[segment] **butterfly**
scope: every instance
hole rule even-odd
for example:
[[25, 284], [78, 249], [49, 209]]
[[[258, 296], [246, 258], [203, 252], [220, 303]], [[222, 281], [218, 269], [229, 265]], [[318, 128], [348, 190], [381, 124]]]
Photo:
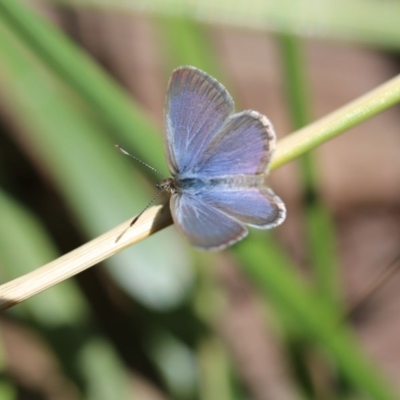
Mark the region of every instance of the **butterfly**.
[[166, 159], [172, 177], [165, 179], [157, 185], [159, 189], [170, 193], [170, 207], [173, 220], [179, 231], [184, 234], [195, 247], [206, 250], [221, 250], [243, 239], [248, 233], [246, 225], [262, 229], [267, 229], [279, 226], [286, 218], [286, 209], [284, 203], [266, 184], [266, 172], [275, 148], [276, 138], [272, 125], [266, 116], [252, 110], [235, 113], [233, 99], [223, 85], [206, 73], [192, 66], [183, 66], [174, 70], [170, 79], [165, 102], [164, 119], [165, 132], [164, 143]]

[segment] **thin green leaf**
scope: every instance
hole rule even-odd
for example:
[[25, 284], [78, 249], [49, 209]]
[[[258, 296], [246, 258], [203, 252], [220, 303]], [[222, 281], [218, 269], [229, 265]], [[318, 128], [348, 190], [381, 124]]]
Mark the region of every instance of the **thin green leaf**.
[[[135, 147], [135, 155], [142, 159], [147, 161], [159, 171], [165, 171], [164, 153], [162, 148], [161, 137], [140, 108], [117, 84], [112, 78], [108, 75], [86, 54], [79, 49], [74, 43], [48, 21], [18, 1], [7, 1], [0, 1], [0, 14], [4, 23], [8, 25], [42, 60], [63, 82], [75, 90], [88, 104], [107, 125], [124, 139], [124, 143], [133, 143]], [[149, 141], [152, 145], [148, 146]]]
[[273, 170], [295, 159], [306, 152], [311, 150], [340, 134], [361, 123], [391, 107], [400, 101], [400, 74], [380, 86], [328, 115], [315, 122], [280, 140], [279, 145], [276, 151], [274, 158], [271, 163], [270, 170]]
[[67, 5], [73, 7], [85, 7], [103, 10], [129, 12], [146, 12], [158, 15], [167, 15], [192, 18], [207, 23], [264, 30], [313, 37], [354, 41], [389, 48], [398, 49], [400, 44], [400, 26], [397, 19], [400, 14], [400, 3], [396, 1], [334, 0], [315, 1], [311, 0], [284, 0], [279, 2], [258, 0], [248, 0], [244, 2], [227, 2], [211, 0], [196, 1], [178, 0], [137, 0], [133, 1], [119, 0], [46, 0], [54, 4]]
[[[333, 221], [329, 212], [318, 197], [318, 187], [319, 181], [318, 170], [313, 153], [305, 153], [300, 159], [301, 170], [303, 185], [303, 206], [305, 210], [305, 219], [306, 243], [308, 250], [310, 265], [314, 273], [316, 289], [322, 297], [334, 304], [338, 301], [338, 263], [336, 255], [336, 244]], [[309, 110], [310, 106], [309, 86], [307, 82], [305, 60], [301, 39], [292, 35], [278, 35], [282, 58], [284, 78], [286, 89], [286, 95], [289, 111], [289, 115], [294, 129], [299, 129], [309, 123], [311, 119]]]
[[398, 398], [391, 390], [390, 386], [382, 378], [372, 364], [366, 358], [358, 346], [357, 342], [347, 328], [339, 323], [339, 317], [332, 307], [310, 291], [299, 281], [290, 262], [280, 252], [275, 250], [276, 246], [270, 237], [267, 241], [262, 235], [256, 235], [252, 241], [246, 241], [235, 247], [234, 252], [240, 261], [244, 270], [256, 284], [262, 293], [270, 298], [279, 309], [285, 308], [293, 323], [297, 325], [299, 330], [311, 340], [327, 349], [337, 366], [352, 385], [375, 400], [386, 400]]

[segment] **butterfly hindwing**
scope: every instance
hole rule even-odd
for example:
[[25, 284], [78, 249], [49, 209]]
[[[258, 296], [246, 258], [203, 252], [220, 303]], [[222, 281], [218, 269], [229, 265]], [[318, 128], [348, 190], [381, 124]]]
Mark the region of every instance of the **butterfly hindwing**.
[[223, 190], [211, 188], [195, 194], [203, 202], [209, 206], [222, 212], [235, 219], [241, 223], [262, 229], [267, 229], [272, 228], [281, 224], [285, 218], [286, 214], [286, 210], [282, 200], [269, 189], [265, 187], [233, 187]]
[[244, 226], [208, 203], [203, 201], [199, 196], [194, 196], [187, 194], [173, 194], [170, 200], [170, 204], [173, 220], [178, 229], [188, 238], [192, 245], [199, 248], [207, 250], [215, 250], [222, 249], [240, 240], [245, 237], [248, 231]]

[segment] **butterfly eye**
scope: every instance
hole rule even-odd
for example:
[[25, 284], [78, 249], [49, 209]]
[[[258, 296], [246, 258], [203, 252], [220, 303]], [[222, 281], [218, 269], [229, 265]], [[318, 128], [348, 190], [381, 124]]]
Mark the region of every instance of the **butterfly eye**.
[[165, 178], [164, 180], [157, 184], [156, 185], [156, 186], [159, 190], [164, 192], [165, 191], [172, 194], [175, 193], [176, 190], [175, 185], [175, 181], [171, 178]]

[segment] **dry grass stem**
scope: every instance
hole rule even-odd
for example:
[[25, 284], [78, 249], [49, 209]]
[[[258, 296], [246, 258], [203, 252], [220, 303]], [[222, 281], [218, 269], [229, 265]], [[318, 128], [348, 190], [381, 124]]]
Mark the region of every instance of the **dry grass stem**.
[[172, 223], [169, 208], [159, 205], [150, 208], [144, 213], [132, 227], [129, 226], [132, 220], [127, 221], [115, 228], [74, 250], [51, 262], [21, 277], [0, 286], [0, 311], [13, 306], [46, 289], [69, 278], [132, 245], [142, 240]]

